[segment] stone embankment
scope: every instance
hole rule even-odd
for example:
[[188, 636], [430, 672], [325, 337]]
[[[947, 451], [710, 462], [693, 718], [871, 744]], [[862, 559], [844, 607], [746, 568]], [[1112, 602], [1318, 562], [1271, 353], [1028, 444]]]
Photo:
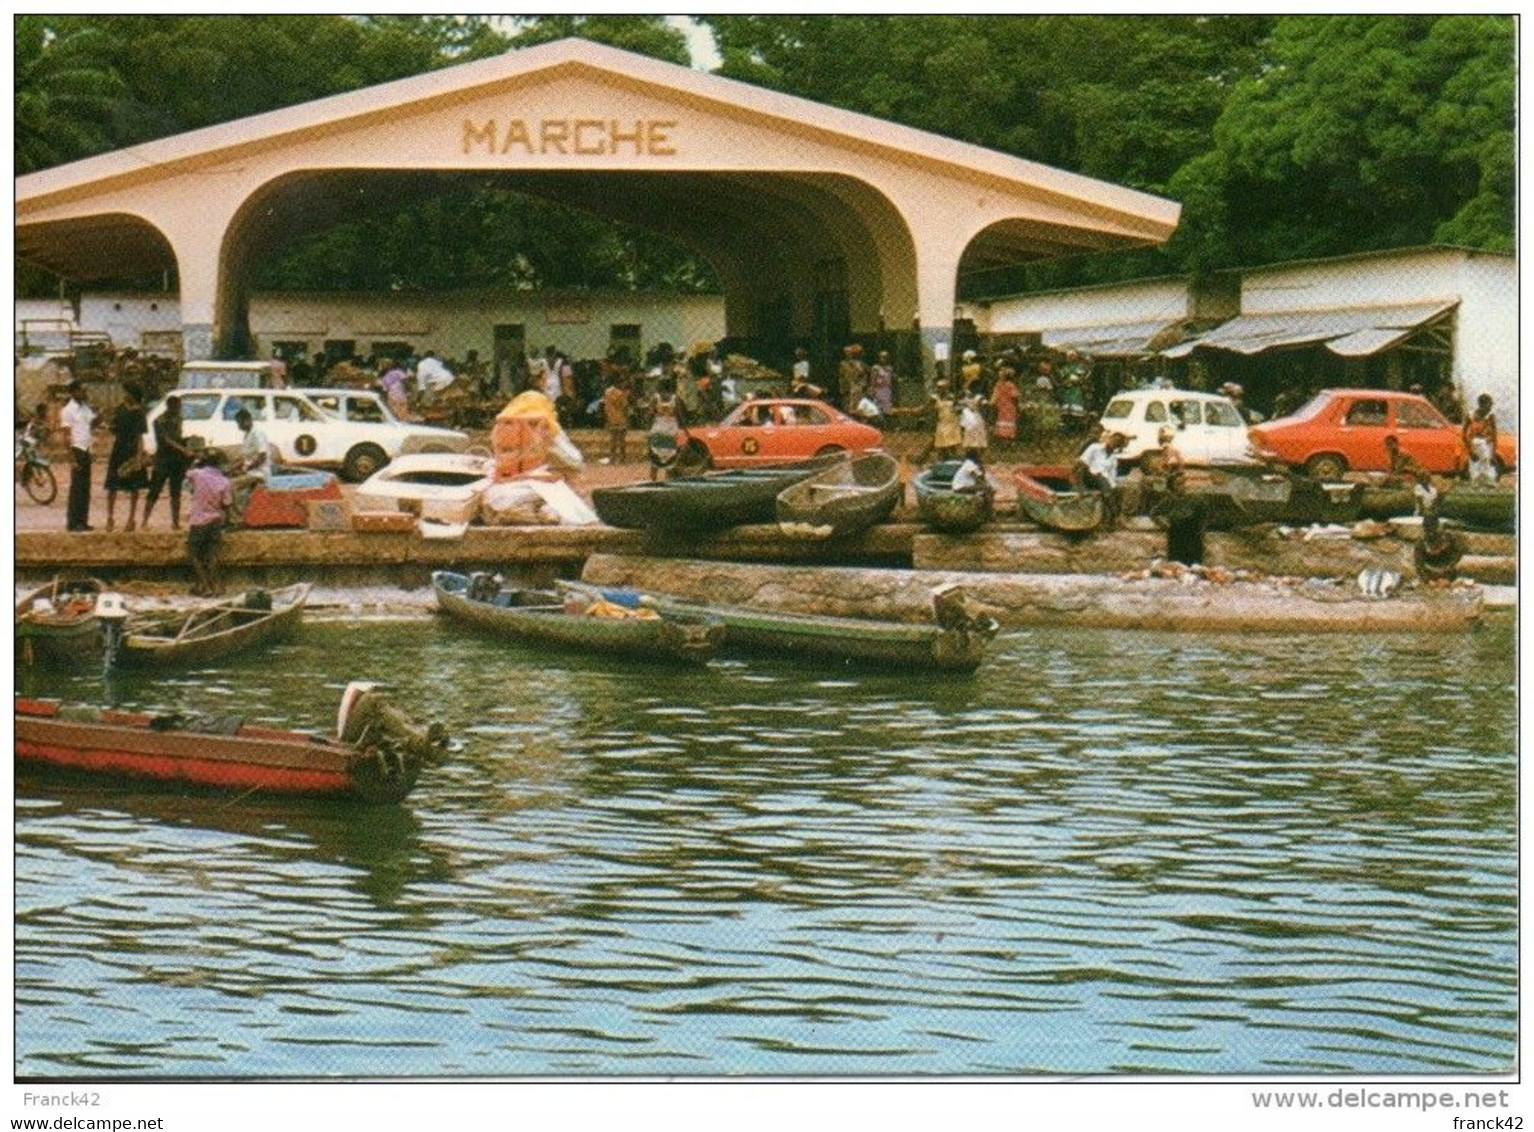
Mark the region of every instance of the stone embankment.
[[1088, 574], [1059, 575], [837, 567], [801, 567], [599, 554], [587, 559], [582, 579], [598, 585], [639, 588], [719, 604], [741, 604], [793, 612], [911, 621], [931, 618], [931, 589], [945, 583], [962, 583], [973, 597], [993, 609], [1004, 626], [1075, 626], [1176, 631], [1247, 632], [1433, 632], [1462, 629], [1474, 622], [1484, 608], [1480, 587], [1471, 585], [1368, 600], [1355, 586], [1314, 581], [1287, 584], [1259, 581], [1209, 582], [1189, 573], [1180, 578], [1125, 579], [1116, 575]]

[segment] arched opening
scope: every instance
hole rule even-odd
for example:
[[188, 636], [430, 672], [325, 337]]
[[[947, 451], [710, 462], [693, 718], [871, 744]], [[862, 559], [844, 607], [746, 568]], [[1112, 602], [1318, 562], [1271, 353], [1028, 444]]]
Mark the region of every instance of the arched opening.
[[723, 291], [727, 336], [771, 365], [785, 366], [795, 345], [808, 344], [827, 358], [851, 338], [908, 329], [915, 308], [914, 253], [911, 235], [896, 210], [872, 187], [845, 176], [742, 172], [536, 171], [457, 172], [360, 170], [315, 170], [281, 176], [250, 196], [229, 225], [221, 252], [216, 320], [218, 352], [230, 356], [250, 353], [249, 298], [264, 269], [282, 252], [349, 219], [448, 194], [492, 191], [570, 208], [671, 240], [707, 264]]
[[75, 219], [19, 225], [15, 228], [17, 266], [31, 269], [31, 276], [16, 279], [18, 297], [56, 292], [60, 298], [78, 302], [79, 290], [88, 285], [104, 289], [173, 292], [177, 285], [177, 258], [168, 237], [156, 226], [142, 217], [125, 213], [105, 213]]

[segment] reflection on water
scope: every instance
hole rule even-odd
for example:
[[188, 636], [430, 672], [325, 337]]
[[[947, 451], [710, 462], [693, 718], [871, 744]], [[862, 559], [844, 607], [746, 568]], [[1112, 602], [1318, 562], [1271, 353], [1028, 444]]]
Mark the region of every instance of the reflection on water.
[[17, 1073], [42, 1076], [777, 1073], [1418, 1073], [1502, 1070], [1512, 1066], [1516, 1004], [1513, 636], [1505, 623], [1459, 637], [1245, 639], [1101, 633], [1011, 634], [975, 678], [943, 679], [723, 661], [697, 673], [548, 655], [427, 623], [312, 626], [269, 657], [164, 679], [30, 676], [30, 693], [247, 714], [249, 718], [326, 730], [347, 679], [380, 679], [405, 703], [452, 723], [461, 748], [397, 810], [119, 790], [51, 777], [19, 783], [17, 814]]

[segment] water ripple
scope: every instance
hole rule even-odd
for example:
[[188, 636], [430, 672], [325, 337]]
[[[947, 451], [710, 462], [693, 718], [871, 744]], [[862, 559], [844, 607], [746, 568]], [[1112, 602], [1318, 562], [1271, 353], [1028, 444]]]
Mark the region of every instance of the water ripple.
[[1413, 1073], [1509, 1070], [1516, 1039], [1515, 709], [1510, 626], [1450, 638], [1183, 638], [1138, 634], [1011, 634], [975, 679], [919, 681], [717, 661], [701, 672], [644, 671], [508, 648], [431, 623], [309, 626], [276, 665], [232, 663], [158, 683], [24, 676], [25, 691], [154, 707], [205, 707], [325, 729], [346, 679], [376, 679], [453, 721], [462, 748], [397, 811], [119, 791], [49, 779], [19, 783], [16, 813], [16, 1072], [40, 1076], [619, 1073]]

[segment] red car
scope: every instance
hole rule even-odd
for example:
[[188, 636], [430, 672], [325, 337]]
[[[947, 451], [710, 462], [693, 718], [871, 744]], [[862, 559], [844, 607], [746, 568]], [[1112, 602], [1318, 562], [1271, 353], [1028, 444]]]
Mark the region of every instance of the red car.
[[[1294, 414], [1252, 427], [1248, 436], [1259, 457], [1302, 468], [1312, 477], [1325, 480], [1336, 479], [1347, 471], [1389, 471], [1385, 443], [1386, 436], [1397, 436], [1401, 450], [1430, 472], [1457, 475], [1469, 462], [1461, 427], [1446, 419], [1430, 402], [1418, 395], [1386, 390], [1344, 389], [1322, 391]], [[1516, 439], [1510, 434], [1498, 432], [1495, 457], [1500, 472], [1516, 468]]]
[[686, 465], [736, 468], [798, 460], [836, 451], [859, 453], [883, 446], [882, 432], [816, 399], [755, 399], [739, 406], [716, 425], [695, 426], [678, 437], [682, 445], [679, 460]]

